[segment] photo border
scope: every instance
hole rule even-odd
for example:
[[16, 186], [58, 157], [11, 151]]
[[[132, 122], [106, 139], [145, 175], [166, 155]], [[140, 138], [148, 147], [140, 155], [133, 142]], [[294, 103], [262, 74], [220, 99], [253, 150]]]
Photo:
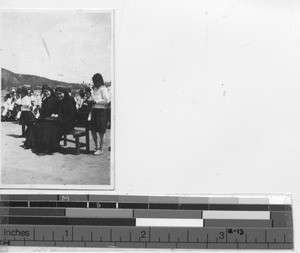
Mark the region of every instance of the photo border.
[[[110, 143], [111, 147], [110, 152], [110, 185], [60, 185], [50, 184], [52, 185], [44, 184], [4, 184], [2, 181], [2, 157], [0, 154], [0, 191], [11, 190], [47, 190], [51, 191], [56, 190], [64, 191], [62, 190], [74, 191], [79, 190], [90, 191], [115, 190], [115, 104], [116, 106], [115, 99], [115, 9], [111, 8], [0, 8], [0, 13], [6, 12], [23, 11], [43, 11], [47, 12], [60, 11], [70, 11], [95, 12], [110, 13], [111, 21], [111, 87], [111, 92], [113, 100], [112, 102], [111, 117], [111, 122]], [[2, 69], [2, 61], [0, 58], [0, 65]], [[2, 134], [2, 124], [0, 124], [0, 129]], [[0, 144], [2, 144], [2, 138], [0, 138]], [[1, 79], [0, 81], [0, 87], [2, 86]], [[0, 94], [3, 94], [1, 89]], [[0, 32], [1, 35], [1, 29]]]

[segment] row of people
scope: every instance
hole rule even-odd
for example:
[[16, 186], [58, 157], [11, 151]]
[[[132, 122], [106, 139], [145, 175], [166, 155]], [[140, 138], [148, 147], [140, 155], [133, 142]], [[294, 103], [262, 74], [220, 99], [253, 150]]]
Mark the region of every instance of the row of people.
[[35, 115], [38, 114], [38, 109], [40, 108], [41, 102], [41, 98], [38, 94], [34, 94], [34, 91], [21, 87], [22, 88], [16, 89], [18, 90], [13, 90], [9, 93], [6, 94], [4, 98], [4, 103], [2, 107], [1, 108], [1, 121], [15, 121], [20, 119], [22, 103], [29, 103], [31, 109]]
[[110, 102], [110, 95], [105, 85], [101, 74], [98, 73], [93, 76], [93, 87], [90, 91], [86, 90], [86, 94], [77, 113], [77, 105], [74, 99], [65, 88], [57, 87], [54, 92], [47, 84], [42, 87], [42, 92], [43, 96], [39, 116], [36, 118], [26, 103], [21, 108], [22, 114], [19, 122], [27, 126], [26, 135], [26, 139], [23, 146], [28, 149], [30, 148], [39, 155], [44, 155], [59, 151], [59, 142], [64, 134], [74, 129], [75, 125], [81, 124], [83, 126], [87, 126], [91, 131], [95, 146], [94, 155], [99, 155], [103, 153], [103, 145], [104, 135], [106, 131], [107, 123], [107, 109]]

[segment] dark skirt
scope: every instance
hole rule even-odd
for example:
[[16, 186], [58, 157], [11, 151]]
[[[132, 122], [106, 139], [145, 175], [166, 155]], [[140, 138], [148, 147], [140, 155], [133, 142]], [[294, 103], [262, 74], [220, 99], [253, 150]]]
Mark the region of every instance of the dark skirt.
[[97, 132], [104, 133], [106, 132], [107, 122], [107, 113], [105, 109], [97, 109], [93, 108], [91, 113], [90, 130]]
[[36, 119], [35, 118], [34, 113], [33, 115], [32, 111], [22, 111], [20, 116], [19, 123], [21, 125], [28, 125], [34, 122], [35, 122]]
[[36, 124], [35, 129], [35, 137], [36, 141], [35, 142], [36, 146], [38, 149], [42, 149], [57, 150], [59, 147], [59, 138], [58, 136], [59, 130], [55, 122], [53, 121], [41, 121]]

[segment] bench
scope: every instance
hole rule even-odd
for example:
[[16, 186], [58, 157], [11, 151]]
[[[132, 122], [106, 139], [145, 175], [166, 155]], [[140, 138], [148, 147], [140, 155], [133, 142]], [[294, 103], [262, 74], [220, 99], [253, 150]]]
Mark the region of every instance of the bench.
[[[86, 147], [86, 149], [89, 153], [90, 149], [89, 140], [89, 131], [85, 126], [85, 129], [79, 129], [75, 127], [75, 129], [67, 133], [63, 136], [63, 145], [66, 146], [67, 144], [67, 142], [75, 143], [76, 147], [76, 155], [80, 154], [80, 148], [82, 147]], [[79, 138], [85, 136], [85, 143], [80, 142]], [[70, 135], [73, 136], [74, 140], [66, 138]]]

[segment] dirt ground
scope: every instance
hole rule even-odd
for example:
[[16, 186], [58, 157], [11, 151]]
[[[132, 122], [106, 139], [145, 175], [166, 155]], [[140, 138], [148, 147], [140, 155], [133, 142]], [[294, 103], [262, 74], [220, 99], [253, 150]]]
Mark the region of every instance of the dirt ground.
[[[13, 122], [1, 122], [1, 178], [2, 184], [24, 184], [47, 185], [93, 185], [93, 186], [110, 185], [110, 151], [107, 150], [110, 145], [110, 130], [108, 130], [105, 136], [104, 153], [98, 156], [94, 156], [92, 151], [89, 153], [82, 147], [79, 155], [75, 155], [75, 144], [68, 142], [68, 145], [62, 147], [62, 152], [51, 155], [43, 156], [38, 156], [30, 150], [27, 150], [22, 147], [25, 138], [20, 138], [21, 130], [21, 126]], [[95, 146], [90, 133], [90, 149], [93, 150]], [[81, 137], [80, 141], [84, 142], [86, 137]]]

